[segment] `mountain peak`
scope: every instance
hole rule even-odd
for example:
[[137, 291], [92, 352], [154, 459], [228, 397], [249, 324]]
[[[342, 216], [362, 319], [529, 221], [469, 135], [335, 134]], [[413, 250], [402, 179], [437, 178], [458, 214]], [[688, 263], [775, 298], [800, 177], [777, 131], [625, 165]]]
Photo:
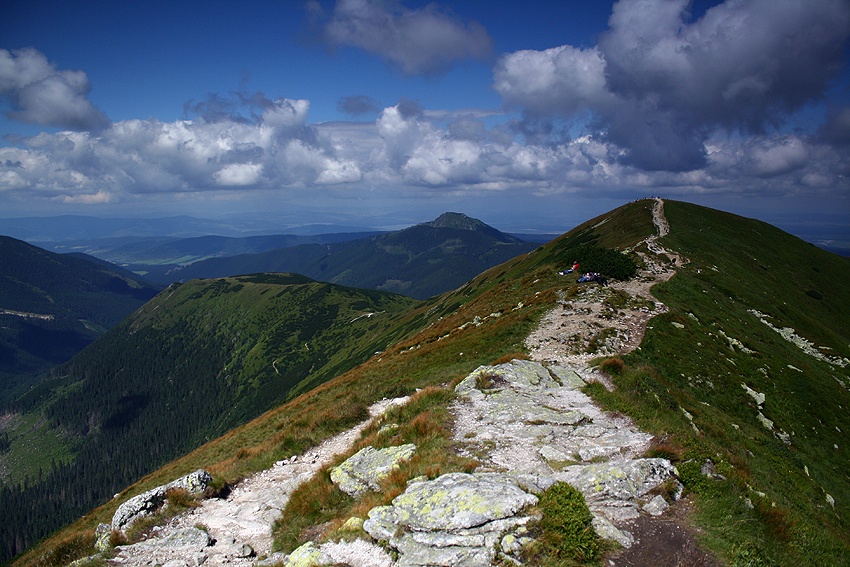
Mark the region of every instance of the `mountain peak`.
[[422, 225], [438, 228], [445, 228], [461, 230], [467, 230], [479, 232], [486, 234], [500, 242], [507, 242], [514, 243], [523, 241], [519, 239], [501, 232], [497, 229], [477, 219], [467, 216], [466, 214], [454, 212], [446, 212], [433, 221], [422, 223]]
[[462, 213], [450, 212], [446, 212], [433, 221], [422, 223], [429, 226], [441, 228], [451, 228], [467, 230], [479, 230], [488, 226], [480, 220], [469, 217]]

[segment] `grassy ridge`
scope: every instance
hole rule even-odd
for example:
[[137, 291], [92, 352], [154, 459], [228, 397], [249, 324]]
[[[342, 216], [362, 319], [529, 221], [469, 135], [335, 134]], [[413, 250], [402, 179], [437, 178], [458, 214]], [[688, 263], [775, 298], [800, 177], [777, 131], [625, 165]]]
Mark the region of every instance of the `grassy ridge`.
[[[850, 261], [820, 250], [764, 223], [669, 200], [664, 208], [672, 230], [662, 244], [687, 256], [692, 261], [668, 282], [655, 287], [652, 292], [670, 307], [670, 312], [652, 321], [640, 349], [624, 358], [627, 366], [617, 379], [618, 390], [611, 394], [596, 386], [590, 390], [609, 407], [636, 417], [640, 425], [661, 436], [684, 453], [678, 467], [696, 495], [700, 521], [707, 530], [709, 544], [736, 565], [804, 564], [843, 565], [850, 561], [850, 525], [847, 508], [850, 497], [846, 433], [850, 428], [850, 367], [831, 364], [808, 354], [760, 320], [763, 313], [775, 328], [789, 327], [831, 359], [850, 358]], [[711, 459], [728, 481], [709, 481], [698, 472], [705, 459]], [[759, 413], [774, 423], [771, 431], [759, 420]], [[746, 388], [766, 396], [762, 404]]]
[[[850, 357], [848, 281], [850, 264], [764, 224], [704, 208], [668, 201], [665, 208], [672, 232], [662, 243], [692, 260], [671, 280], [652, 290], [671, 311], [652, 320], [640, 349], [624, 358], [625, 364], [601, 362], [614, 374], [618, 387], [612, 394], [595, 385], [587, 390], [607, 407], [633, 416], [641, 426], [662, 438], [654, 453], [673, 457], [694, 502], [705, 543], [731, 565], [848, 564], [848, 505], [850, 494], [844, 436], [848, 430], [848, 369], [815, 359], [762, 322], [753, 309], [768, 316], [775, 328], [790, 327], [832, 358]], [[450, 398], [443, 389], [481, 364], [489, 364], [522, 351], [524, 339], [545, 311], [553, 306], [564, 280], [555, 273], [576, 258], [568, 257], [578, 245], [628, 249], [653, 232], [650, 201], [638, 201], [593, 219], [553, 242], [484, 273], [456, 291], [419, 303], [400, 314], [391, 333], [402, 339], [360, 365], [157, 470], [123, 492], [121, 497], [95, 510], [20, 558], [18, 565], [52, 564], [48, 557], [85, 555], [96, 523], [109, 520], [117, 505], [128, 497], [203, 466], [210, 469], [221, 482], [233, 482], [362, 421], [368, 405], [379, 398], [408, 394], [425, 387], [410, 415], [397, 416], [403, 435], [429, 435], [446, 427], [443, 409]], [[304, 487], [301, 501], [314, 505], [301, 511], [300, 526], [342, 518], [355, 509], [331, 487], [325, 473]], [[412, 465], [409, 476], [466, 469], [470, 463], [448, 459], [447, 445], [429, 439], [435, 469]], [[291, 526], [277, 533], [279, 547], [296, 544], [300, 534]], [[725, 480], [711, 480], [699, 471], [708, 458]], [[394, 442], [367, 431], [373, 444]], [[758, 419], [758, 412], [775, 423], [771, 431]], [[762, 404], [740, 384], [766, 396]], [[403, 486], [404, 478], [392, 478], [393, 486]]]

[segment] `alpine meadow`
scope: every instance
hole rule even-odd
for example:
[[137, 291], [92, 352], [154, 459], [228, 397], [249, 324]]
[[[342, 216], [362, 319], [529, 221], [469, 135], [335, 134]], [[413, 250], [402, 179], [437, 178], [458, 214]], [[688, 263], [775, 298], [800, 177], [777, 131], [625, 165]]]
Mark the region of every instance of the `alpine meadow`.
[[[3, 559], [17, 566], [74, 565], [378, 565], [846, 565], [850, 560], [850, 454], [845, 440], [850, 427], [850, 261], [760, 221], [681, 201], [639, 199], [592, 219], [546, 244], [484, 271], [456, 289], [425, 299], [325, 283], [291, 273], [260, 273], [174, 283], [9, 404], [2, 417], [4, 469], [13, 473], [0, 492]], [[209, 476], [201, 490], [173, 482], [201, 469]], [[128, 502], [154, 503], [130, 519]], [[607, 281], [578, 282], [588, 272], [601, 274]], [[579, 272], [565, 271], [578, 260]]]

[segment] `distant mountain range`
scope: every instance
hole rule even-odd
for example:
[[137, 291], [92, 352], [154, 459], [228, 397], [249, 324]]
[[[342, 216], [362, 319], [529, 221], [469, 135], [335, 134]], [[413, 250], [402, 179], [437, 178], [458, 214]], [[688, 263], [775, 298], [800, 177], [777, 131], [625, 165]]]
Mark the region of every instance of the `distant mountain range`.
[[154, 296], [161, 288], [145, 281], [133, 273], [93, 257], [82, 255], [62, 255], [53, 253], [12, 238], [0, 236], [0, 401], [19, 393], [37, 374], [67, 360]]
[[204, 260], [170, 270], [165, 275], [151, 272], [146, 276], [159, 283], [264, 272], [294, 272], [319, 280], [354, 287], [385, 290], [423, 299], [456, 288], [484, 270], [539, 247], [539, 243], [532, 243], [504, 233], [478, 220], [459, 213], [445, 213], [435, 220], [394, 232], [348, 241], [301, 245], [255, 254], [247, 254]]

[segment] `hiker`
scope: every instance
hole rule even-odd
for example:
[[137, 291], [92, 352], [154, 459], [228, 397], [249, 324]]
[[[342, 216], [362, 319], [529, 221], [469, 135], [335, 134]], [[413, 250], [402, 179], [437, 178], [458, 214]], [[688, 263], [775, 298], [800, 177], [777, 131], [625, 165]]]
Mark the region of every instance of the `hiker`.
[[580, 266], [578, 261], [574, 261], [572, 267], [559, 272], [559, 275], [565, 275], [569, 273], [571, 273], [578, 272]]

